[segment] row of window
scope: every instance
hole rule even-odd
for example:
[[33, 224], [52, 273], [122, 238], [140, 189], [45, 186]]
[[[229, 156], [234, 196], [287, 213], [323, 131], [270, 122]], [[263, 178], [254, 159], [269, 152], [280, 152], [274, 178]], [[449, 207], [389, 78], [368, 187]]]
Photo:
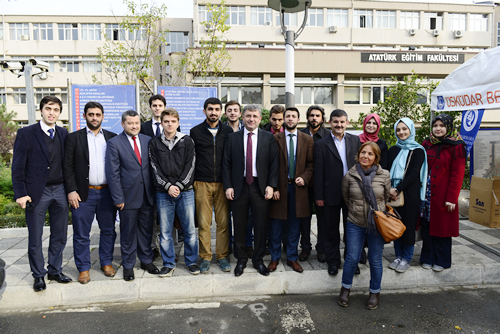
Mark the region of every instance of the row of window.
[[[36, 88], [34, 93], [35, 97], [35, 104], [39, 105], [43, 97], [49, 95], [54, 95], [60, 98], [63, 104], [68, 104], [68, 98], [67, 89], [63, 88], [57, 90], [54, 88]], [[14, 104], [19, 105], [26, 104], [26, 88], [13, 88], [12, 91], [7, 93], [4, 88], [0, 88], [0, 104], [7, 104], [7, 94], [13, 97]]]
[[[353, 27], [358, 28], [396, 28], [396, 11], [388, 10], [375, 10], [355, 9], [353, 12]], [[320, 27], [327, 26], [348, 27], [348, 9], [315, 9], [313, 8], [308, 10], [308, 16], [307, 25]], [[250, 7], [250, 25], [273, 25], [273, 15], [274, 13], [276, 25], [280, 26], [280, 14], [267, 7]], [[420, 17], [421, 13], [417, 11], [400, 11], [400, 29], [420, 29]], [[228, 20], [225, 22], [230, 25], [246, 25], [246, 7], [242, 6], [231, 6], [227, 8]], [[423, 29], [434, 29], [443, 30], [443, 12], [424, 12], [424, 25]], [[469, 31], [488, 31], [488, 14], [469, 14]], [[463, 13], [448, 13], [448, 30], [467, 30], [467, 14]], [[297, 26], [301, 24], [302, 20], [302, 14], [294, 13], [286, 13], [284, 17], [284, 24], [287, 26]], [[206, 6], [200, 5], [198, 8], [199, 22], [209, 21], [211, 18], [211, 13], [207, 12]]]
[[[47, 62], [49, 66], [48, 72], [57, 72], [55, 71], [64, 72], [102, 72], [102, 67], [101, 63], [97, 62], [95, 57], [90, 57], [82, 56], [84, 57], [72, 56], [62, 56], [55, 60], [53, 56], [44, 56], [42, 57], [37, 57], [37, 59]], [[12, 56], [10, 59], [14, 61], [27, 61], [29, 58], [22, 56]], [[56, 63], [60, 66], [57, 70], [55, 67]]]

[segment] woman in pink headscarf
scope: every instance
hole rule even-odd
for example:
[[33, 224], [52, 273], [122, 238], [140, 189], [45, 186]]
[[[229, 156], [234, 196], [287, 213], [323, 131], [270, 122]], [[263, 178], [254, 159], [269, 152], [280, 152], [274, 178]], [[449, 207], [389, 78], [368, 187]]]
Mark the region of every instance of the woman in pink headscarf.
[[388, 147], [385, 140], [378, 137], [379, 132], [381, 123], [380, 118], [377, 114], [371, 113], [364, 118], [363, 125], [363, 133], [359, 137], [362, 144], [368, 141], [375, 142], [379, 147], [381, 151], [381, 156], [379, 164], [384, 169], [388, 169]]

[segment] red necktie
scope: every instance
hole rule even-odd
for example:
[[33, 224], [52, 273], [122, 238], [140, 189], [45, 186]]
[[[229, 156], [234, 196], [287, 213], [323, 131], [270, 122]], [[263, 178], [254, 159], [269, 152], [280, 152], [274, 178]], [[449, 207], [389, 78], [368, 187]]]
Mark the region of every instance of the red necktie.
[[136, 140], [136, 136], [133, 136], [132, 138], [134, 142], [134, 151], [136, 155], [140, 165], [142, 165], [142, 162], [140, 153]]
[[246, 181], [249, 186], [253, 183], [253, 172], [252, 153], [253, 149], [252, 144], [252, 137], [253, 133], [249, 131], [248, 136], [247, 142], [246, 161]]

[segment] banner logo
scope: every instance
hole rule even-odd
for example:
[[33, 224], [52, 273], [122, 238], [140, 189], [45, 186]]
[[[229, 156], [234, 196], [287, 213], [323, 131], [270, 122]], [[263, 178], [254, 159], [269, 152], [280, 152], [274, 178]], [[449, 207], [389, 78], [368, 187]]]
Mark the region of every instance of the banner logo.
[[478, 114], [479, 114], [478, 110], [469, 110], [465, 111], [463, 118], [464, 120], [464, 122], [463, 126], [466, 131], [471, 131], [475, 126], [477, 122], [478, 118]]
[[438, 97], [437, 108], [439, 110], [443, 110], [445, 105], [445, 101], [443, 97], [444, 96], [438, 96], [437, 99]]

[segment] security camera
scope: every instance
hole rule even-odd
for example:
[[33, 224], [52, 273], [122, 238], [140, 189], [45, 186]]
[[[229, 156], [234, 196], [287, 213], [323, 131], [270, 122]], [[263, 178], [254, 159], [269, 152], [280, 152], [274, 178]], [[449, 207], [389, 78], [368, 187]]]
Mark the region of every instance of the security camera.
[[19, 62], [3, 62], [2, 65], [4, 69], [7, 69], [11, 71], [18, 70], [20, 70], [19, 71], [23, 69], [23, 65]]
[[48, 62], [43, 61], [34, 59], [33, 58], [28, 61], [36, 68], [38, 68], [45, 71], [48, 71], [50, 66]]

